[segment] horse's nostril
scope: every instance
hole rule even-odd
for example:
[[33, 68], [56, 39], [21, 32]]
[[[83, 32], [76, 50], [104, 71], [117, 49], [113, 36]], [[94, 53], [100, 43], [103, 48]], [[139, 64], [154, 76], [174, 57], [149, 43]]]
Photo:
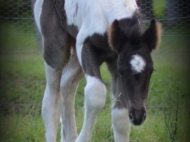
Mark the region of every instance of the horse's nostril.
[[133, 123], [134, 120], [133, 113], [131, 111], [129, 114], [129, 117]]

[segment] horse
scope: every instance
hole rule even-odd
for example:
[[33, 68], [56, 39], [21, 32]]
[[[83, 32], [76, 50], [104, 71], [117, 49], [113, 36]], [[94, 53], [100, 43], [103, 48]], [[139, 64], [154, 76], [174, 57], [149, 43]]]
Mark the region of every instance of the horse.
[[[135, 0], [70, 0], [37, 0], [34, 9], [34, 15], [37, 26], [42, 34], [43, 46], [43, 53], [46, 77], [46, 86], [44, 96], [42, 102], [42, 115], [45, 125], [46, 132], [45, 136], [47, 142], [55, 142], [56, 138], [59, 121], [61, 120], [61, 142], [88, 142], [91, 140], [93, 128], [97, 115], [104, 107], [106, 99], [107, 90], [101, 76], [100, 69], [101, 64], [105, 62], [108, 68], [111, 78], [113, 102], [111, 111], [112, 119], [112, 125], [115, 142], [129, 142], [130, 128], [131, 124], [136, 125], [140, 125], [146, 120], [146, 103], [151, 75], [154, 70], [153, 60], [150, 53], [159, 46], [161, 35], [161, 24], [154, 19], [150, 21], [150, 24], [145, 31], [142, 31], [141, 15]], [[84, 122], [80, 134], [77, 134], [74, 105], [76, 90], [79, 82], [84, 76], [86, 80], [86, 85], [84, 89]]]

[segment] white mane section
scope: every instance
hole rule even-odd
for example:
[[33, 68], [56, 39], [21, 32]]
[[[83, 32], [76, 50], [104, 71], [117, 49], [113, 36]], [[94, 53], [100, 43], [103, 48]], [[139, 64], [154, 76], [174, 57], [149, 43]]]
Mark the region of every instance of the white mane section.
[[105, 33], [110, 25], [115, 19], [119, 20], [123, 18], [127, 18], [132, 16], [133, 14], [138, 8], [135, 0], [65, 0], [65, 9], [67, 17], [67, 21], [68, 25], [75, 25], [79, 28], [79, 32], [83, 26], [84, 29], [82, 30], [86, 30], [87, 34], [87, 35], [91, 35], [96, 32], [96, 33], [103, 34]]
[[131, 61], [130, 62], [132, 71], [135, 73], [141, 73], [144, 69], [146, 65], [146, 63], [144, 59], [139, 55], [133, 55]]

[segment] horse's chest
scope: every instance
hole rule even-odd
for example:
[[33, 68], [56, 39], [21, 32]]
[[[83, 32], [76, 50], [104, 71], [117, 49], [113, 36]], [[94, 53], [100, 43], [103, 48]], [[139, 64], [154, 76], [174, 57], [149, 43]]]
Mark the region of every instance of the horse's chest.
[[116, 58], [116, 54], [115, 51], [111, 50], [110, 46], [109, 48], [108, 40], [106, 32], [104, 35], [97, 34], [93, 34], [92, 36], [87, 37], [85, 41], [84, 40], [84, 44], [87, 44], [88, 45], [88, 49], [84, 49], [87, 47], [82, 48], [85, 50], [83, 51], [88, 50], [88, 54], [89, 53], [91, 54], [86, 56], [92, 56], [90, 55], [96, 56], [101, 63], [107, 60], [109, 60], [115, 58]]
[[96, 34], [97, 33], [93, 34], [93, 35], [86, 38], [85, 43], [86, 41], [93, 45], [96, 49], [97, 48], [101, 50], [105, 50], [109, 49], [109, 47], [107, 35], [106, 32], [104, 35]]

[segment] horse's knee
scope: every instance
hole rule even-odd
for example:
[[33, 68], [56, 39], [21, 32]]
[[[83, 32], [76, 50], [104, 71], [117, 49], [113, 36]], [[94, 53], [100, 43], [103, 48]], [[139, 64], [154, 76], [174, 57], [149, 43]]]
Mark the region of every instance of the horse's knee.
[[[74, 74], [70, 73], [73, 71], [71, 69], [71, 71], [66, 73], [62, 75], [61, 79], [60, 86], [62, 92], [67, 90], [72, 90], [72, 75]], [[66, 92], [69, 93], [68, 91]]]
[[87, 106], [88, 107], [92, 109], [94, 109], [98, 111], [102, 109], [104, 107], [106, 99], [106, 88], [104, 84], [97, 78], [95, 77], [87, 76], [87, 84], [85, 88], [85, 102]]
[[62, 75], [60, 85], [60, 90], [61, 94], [63, 97], [63, 98], [64, 105], [68, 105], [70, 106], [74, 101], [75, 93], [76, 87], [77, 89], [77, 85], [78, 81], [77, 83], [75, 82], [76, 81], [72, 82], [72, 78], [71, 74], [67, 73], [69, 74], [66, 74]]
[[68, 70], [66, 69], [67, 71], [62, 74], [61, 80], [60, 84], [61, 90], [72, 90], [74, 89], [75, 91], [76, 85], [77, 87], [79, 81], [80, 81], [82, 77], [81, 73], [82, 75], [82, 71], [76, 71], [77, 69], [75, 71], [75, 68], [73, 68]]
[[60, 93], [60, 86], [59, 86], [61, 71], [59, 70], [57, 70], [53, 68], [46, 63], [45, 62], [46, 78], [46, 86], [44, 95], [42, 103], [42, 109], [43, 111], [47, 109], [51, 109], [55, 107], [59, 107], [59, 106], [62, 100]]

